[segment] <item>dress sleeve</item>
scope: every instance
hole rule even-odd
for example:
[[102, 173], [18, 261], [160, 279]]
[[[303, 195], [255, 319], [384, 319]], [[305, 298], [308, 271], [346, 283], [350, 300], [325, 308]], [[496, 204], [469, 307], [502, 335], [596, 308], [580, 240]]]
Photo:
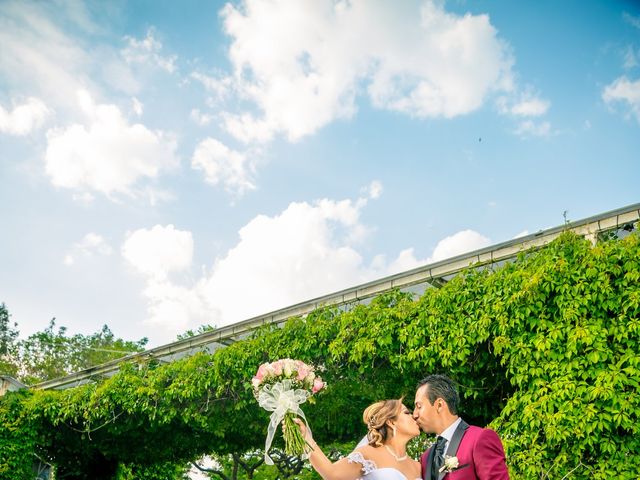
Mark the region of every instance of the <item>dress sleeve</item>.
[[362, 472], [363, 476], [367, 475], [378, 468], [374, 461], [365, 459], [361, 452], [353, 451], [347, 457], [349, 463], [357, 463], [361, 465]]

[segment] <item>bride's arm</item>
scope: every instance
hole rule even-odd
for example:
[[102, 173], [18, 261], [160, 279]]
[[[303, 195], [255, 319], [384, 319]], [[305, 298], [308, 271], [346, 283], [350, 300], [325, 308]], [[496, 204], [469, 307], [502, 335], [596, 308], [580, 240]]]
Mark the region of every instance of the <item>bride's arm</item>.
[[347, 458], [344, 458], [334, 463], [325, 455], [317, 444], [313, 439], [311, 434], [302, 421], [296, 419], [295, 421], [300, 429], [303, 436], [308, 445], [309, 451], [309, 461], [313, 467], [324, 480], [355, 480], [362, 477], [362, 465], [355, 463]]

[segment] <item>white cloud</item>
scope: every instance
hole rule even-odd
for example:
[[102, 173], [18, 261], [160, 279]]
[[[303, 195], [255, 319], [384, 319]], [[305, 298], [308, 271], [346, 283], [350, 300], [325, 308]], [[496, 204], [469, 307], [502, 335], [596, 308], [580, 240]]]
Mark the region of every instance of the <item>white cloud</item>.
[[217, 77], [208, 76], [199, 72], [192, 72], [190, 77], [198, 81], [210, 92], [214, 94], [217, 100], [226, 98], [231, 91], [233, 86], [233, 77], [221, 75]]
[[515, 118], [519, 123], [512, 132], [514, 134], [524, 138], [529, 137], [546, 137], [552, 134], [551, 122], [544, 120], [533, 121], [531, 117], [541, 117], [547, 113], [551, 105], [550, 101], [542, 98], [534, 90], [532, 86], [526, 85], [521, 91], [501, 96], [496, 101], [496, 105], [499, 113], [505, 115], [509, 115]]
[[84, 238], [77, 245], [80, 249], [87, 252], [92, 251], [102, 255], [110, 255], [113, 251], [110, 245], [108, 245], [102, 236], [95, 233], [91, 232], [86, 234]]
[[548, 111], [550, 104], [548, 101], [537, 98], [533, 98], [526, 100], [524, 100], [514, 105], [511, 109], [511, 113], [518, 116], [539, 116], [543, 115]]
[[104, 104], [95, 105], [87, 91], [79, 91], [78, 102], [88, 118], [88, 125], [75, 124], [62, 129], [52, 129], [47, 132], [48, 144], [45, 157], [46, 171], [55, 186], [79, 190], [92, 190], [106, 194], [118, 193], [135, 194], [134, 185], [142, 179], [156, 178], [162, 171], [176, 167], [179, 162], [175, 155], [176, 142], [165, 133], [151, 131], [141, 124], [129, 124], [117, 106]]
[[181, 286], [170, 279], [170, 275], [187, 271], [191, 267], [193, 255], [193, 240], [191, 232], [178, 230], [172, 225], [163, 226], [157, 225], [149, 229], [141, 229], [129, 234], [122, 246], [121, 253], [125, 260], [145, 278], [146, 284], [143, 294], [147, 299], [148, 316], [144, 323], [160, 327], [175, 334], [185, 330], [190, 323], [204, 318], [203, 302], [196, 289], [189, 286]]
[[624, 63], [623, 65], [625, 69], [631, 69], [636, 67], [639, 65], [640, 51], [637, 53], [632, 45], [628, 45], [626, 50], [624, 54]]
[[0, 104], [0, 132], [12, 135], [25, 135], [38, 128], [43, 124], [46, 118], [51, 112], [44, 103], [39, 99], [31, 97], [27, 99], [25, 103], [13, 107], [13, 109], [9, 112]]
[[248, 113], [238, 114], [223, 111], [222, 115], [224, 127], [227, 131], [237, 139], [245, 143], [256, 142], [266, 142], [272, 140], [276, 130], [270, 122], [262, 119], [256, 119], [253, 115]]
[[[376, 255], [368, 264], [360, 251], [368, 237], [360, 232], [372, 230], [361, 222], [360, 214], [372, 197], [362, 197], [354, 200], [321, 199], [311, 203], [296, 201], [274, 216], [258, 215], [241, 228], [237, 244], [215, 260], [198, 280], [183, 274], [191, 268], [193, 249], [191, 232], [177, 230], [171, 225], [165, 227], [158, 225], [149, 230], [141, 229], [129, 235], [122, 247], [122, 255], [145, 279], [146, 285], [143, 293], [148, 303], [148, 322], [175, 334], [203, 323], [225, 325], [385, 276], [486, 246], [490, 243], [489, 239], [471, 230], [464, 230], [440, 241], [428, 259], [417, 258], [412, 247], [402, 251], [389, 263], [383, 255]], [[180, 273], [183, 280], [175, 280]]]
[[273, 217], [262, 215], [256, 217], [241, 229], [239, 242], [221, 258], [217, 259], [209, 276], [202, 281], [200, 287], [212, 310], [216, 312], [220, 322], [224, 324], [234, 322], [363, 282], [370, 279], [373, 273], [363, 263], [363, 258], [352, 243], [351, 234], [361, 225], [359, 221], [360, 205], [350, 200], [336, 201], [325, 199], [312, 203], [292, 203], [281, 213]]
[[387, 267], [384, 267], [384, 262], [380, 263], [380, 259], [377, 259], [378, 265], [387, 270], [388, 274], [400, 273], [417, 267], [447, 259], [459, 255], [489, 246], [492, 243], [490, 239], [473, 230], [467, 229], [458, 232], [439, 241], [430, 256], [425, 259], [421, 259], [415, 256], [414, 248], [409, 248], [401, 251], [397, 258], [390, 263]]
[[545, 121], [537, 123], [531, 120], [527, 120], [520, 123], [515, 130], [514, 133], [522, 137], [531, 137], [536, 136], [543, 137], [551, 135], [551, 126], [549, 122]]
[[85, 3], [76, 1], [61, 1], [43, 2], [31, 0], [4, 0], [0, 9], [0, 74], [3, 80], [3, 87], [11, 93], [27, 92], [45, 99], [60, 114], [68, 110], [75, 114], [75, 94], [80, 88], [98, 92], [101, 84], [109, 87], [132, 94], [140, 89], [140, 84], [118, 50], [108, 43], [109, 34], [104, 19], [116, 15], [119, 7], [110, 2], [95, 2], [88, 9]]
[[148, 316], [143, 322], [148, 325], [160, 327], [164, 330], [176, 335], [199, 324], [208, 324], [213, 323], [206, 310], [203, 300], [197, 291], [192, 288], [178, 285], [168, 280], [147, 279], [147, 285], [143, 292], [148, 302], [147, 308]]
[[396, 259], [391, 262], [386, 268], [383, 261], [381, 264], [380, 261], [385, 259], [379, 257], [377, 260], [377, 266], [387, 270], [387, 274], [394, 274], [409, 270], [425, 264], [430, 263], [426, 260], [417, 258], [413, 248], [409, 248], [401, 251]]
[[[4, 0], [0, 9], [0, 75], [3, 81], [3, 88], [11, 95], [25, 92], [46, 100], [48, 107], [55, 109], [59, 117], [68, 110], [75, 114], [77, 105], [74, 99], [78, 90], [83, 89], [98, 91], [98, 85], [103, 82], [111, 87], [133, 92], [140, 87], [132, 75], [128, 66], [115, 49], [104, 43], [88, 45], [87, 37], [103, 32], [102, 27], [91, 19], [87, 8], [79, 2], [42, 2], [26, 0]], [[93, 4], [91, 8], [96, 17], [107, 15], [114, 7], [107, 2]]]
[[[109, 91], [120, 91], [127, 95], [140, 95], [149, 87], [145, 85], [145, 79], [129, 64], [123, 58], [120, 52], [109, 46], [99, 45], [93, 55], [93, 60], [100, 62], [99, 67], [99, 71], [91, 74], [91, 78], [100, 79], [101, 85], [107, 85]], [[97, 91], [97, 87], [87, 88], [93, 91]]]
[[103, 22], [96, 23], [93, 19], [87, 4], [78, 1], [56, 0], [57, 1], [51, 2], [54, 8], [64, 11], [63, 12], [65, 20], [70, 20], [84, 31], [89, 33], [96, 34], [104, 33]]
[[368, 198], [337, 201], [325, 199], [312, 203], [293, 203], [278, 215], [271, 217], [259, 215], [241, 229], [239, 242], [223, 256], [217, 259], [209, 271], [196, 281], [176, 281], [175, 276], [189, 269], [192, 261], [193, 243], [191, 233], [157, 225], [150, 230], [139, 230], [129, 235], [122, 248], [123, 258], [145, 277], [146, 286], [143, 293], [148, 303], [147, 323], [159, 326], [175, 334], [203, 323], [225, 324], [259, 314], [369, 279], [375, 276], [374, 269], [362, 265], [362, 258], [355, 248], [354, 233], [364, 228], [359, 219], [360, 210], [367, 204]]
[[183, 270], [191, 266], [193, 254], [193, 240], [190, 232], [177, 230], [173, 225], [163, 226], [157, 225], [149, 230], [145, 229], [137, 230], [129, 234], [122, 247], [122, 255], [135, 269], [146, 276], [158, 279], [165, 279], [171, 272]]
[[71, 265], [75, 263], [78, 257], [83, 257], [88, 258], [96, 255], [105, 256], [109, 256], [113, 253], [113, 249], [105, 240], [102, 236], [93, 232], [90, 232], [84, 236], [82, 240], [74, 244], [70, 252], [64, 256], [64, 265]]
[[190, 114], [190, 118], [197, 124], [201, 126], [206, 126], [210, 124], [213, 119], [213, 115], [203, 113], [198, 109], [192, 109]]
[[135, 63], [156, 66], [172, 74], [176, 69], [175, 63], [177, 59], [176, 55], [168, 56], [162, 56], [160, 53], [162, 49], [162, 43], [154, 37], [154, 29], [150, 27], [145, 38], [140, 40], [128, 36], [124, 38], [127, 42], [127, 47], [121, 51], [123, 57], [129, 65]]
[[533, 91], [532, 87], [527, 86], [520, 93], [509, 96], [502, 96], [497, 99], [497, 103], [498, 111], [502, 114], [507, 114], [519, 117], [537, 117], [546, 114], [551, 105], [549, 101], [542, 98]]
[[371, 199], [375, 199], [379, 198], [383, 191], [383, 187], [382, 183], [378, 180], [373, 180], [367, 188], [365, 192], [368, 196]]
[[136, 97], [132, 98], [132, 109], [134, 113], [138, 116], [141, 116], [143, 113], [143, 105]]
[[241, 96], [252, 101], [258, 112], [229, 113], [224, 117], [227, 130], [242, 141], [267, 141], [280, 132], [294, 141], [337, 119], [351, 117], [356, 111], [355, 97], [365, 89], [372, 103], [379, 108], [393, 110], [420, 117], [452, 117], [469, 113], [481, 107], [486, 97], [493, 91], [510, 91], [512, 83], [512, 58], [508, 47], [498, 36], [487, 15], [458, 15], [446, 12], [440, 2], [425, 1], [419, 9], [411, 6], [359, 0], [344, 2], [308, 0], [276, 0], [269, 2], [246, 0], [238, 8], [228, 3], [221, 12], [225, 30], [232, 40], [229, 55], [234, 67], [235, 84]]
[[473, 230], [468, 229], [456, 233], [439, 241], [432, 254], [428, 259], [428, 263], [439, 261], [491, 245], [490, 239]]
[[640, 80], [631, 81], [626, 76], [622, 76], [604, 88], [602, 95], [603, 100], [610, 106], [616, 103], [620, 103], [627, 104], [631, 112], [640, 123]]
[[255, 188], [251, 179], [254, 169], [252, 162], [245, 154], [232, 150], [218, 140], [211, 138], [207, 138], [199, 143], [195, 150], [192, 160], [192, 168], [203, 171], [207, 182], [214, 185], [223, 184], [226, 190], [234, 194], [240, 195]]
[[640, 29], [640, 16], [635, 16], [627, 12], [623, 12], [623, 17], [624, 21], [628, 23], [634, 27]]
[[360, 243], [354, 242], [354, 232], [362, 228], [367, 229], [358, 218], [365, 204], [362, 199], [337, 201], [326, 199], [312, 203], [292, 203], [282, 212], [274, 217], [258, 216], [241, 229], [239, 242], [222, 257], [217, 259], [210, 274], [200, 282], [199, 288], [220, 324], [228, 324], [375, 279], [486, 246], [490, 243], [489, 239], [471, 230], [462, 231], [439, 242], [430, 259], [418, 259], [411, 248], [401, 251], [395, 259], [388, 263], [382, 255], [375, 256], [370, 264], [365, 263], [359, 249]]

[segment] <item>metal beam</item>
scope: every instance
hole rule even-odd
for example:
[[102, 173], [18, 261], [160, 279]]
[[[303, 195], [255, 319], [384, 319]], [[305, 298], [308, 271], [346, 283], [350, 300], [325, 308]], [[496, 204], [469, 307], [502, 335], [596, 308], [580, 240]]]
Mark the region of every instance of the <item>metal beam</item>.
[[104, 375], [109, 376], [116, 372], [120, 363], [131, 361], [143, 361], [149, 357], [155, 358], [185, 356], [212, 344], [227, 345], [245, 337], [258, 327], [267, 324], [281, 324], [291, 317], [304, 316], [321, 307], [337, 307], [346, 304], [359, 302], [396, 288], [405, 288], [415, 285], [426, 283], [437, 285], [445, 281], [443, 277], [455, 274], [472, 265], [486, 265], [513, 258], [523, 251], [542, 247], [555, 239], [565, 231], [571, 231], [588, 238], [597, 238], [598, 233], [619, 228], [640, 221], [640, 203], [632, 205], [511, 240], [451, 258], [426, 265], [310, 300], [207, 332], [142, 352], [129, 355], [107, 363], [60, 378], [36, 384], [31, 388], [42, 389], [63, 389], [86, 383], [89, 378], [95, 375]]

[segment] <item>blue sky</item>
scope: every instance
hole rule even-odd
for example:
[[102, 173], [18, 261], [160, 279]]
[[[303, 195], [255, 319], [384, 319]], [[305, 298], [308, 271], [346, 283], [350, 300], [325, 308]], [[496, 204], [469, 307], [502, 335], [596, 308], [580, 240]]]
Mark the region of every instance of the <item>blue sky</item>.
[[92, 333], [106, 323], [121, 338], [149, 337], [154, 346], [175, 339], [176, 334], [204, 323], [222, 325], [439, 259], [561, 224], [564, 210], [574, 220], [638, 202], [640, 132], [640, 9], [635, 2], [476, 2], [270, 1], [222, 2], [40, 2], [0, 1], [0, 201], [3, 234], [0, 238], [0, 300], [6, 303], [24, 336], [44, 328], [52, 317], [73, 332]]

